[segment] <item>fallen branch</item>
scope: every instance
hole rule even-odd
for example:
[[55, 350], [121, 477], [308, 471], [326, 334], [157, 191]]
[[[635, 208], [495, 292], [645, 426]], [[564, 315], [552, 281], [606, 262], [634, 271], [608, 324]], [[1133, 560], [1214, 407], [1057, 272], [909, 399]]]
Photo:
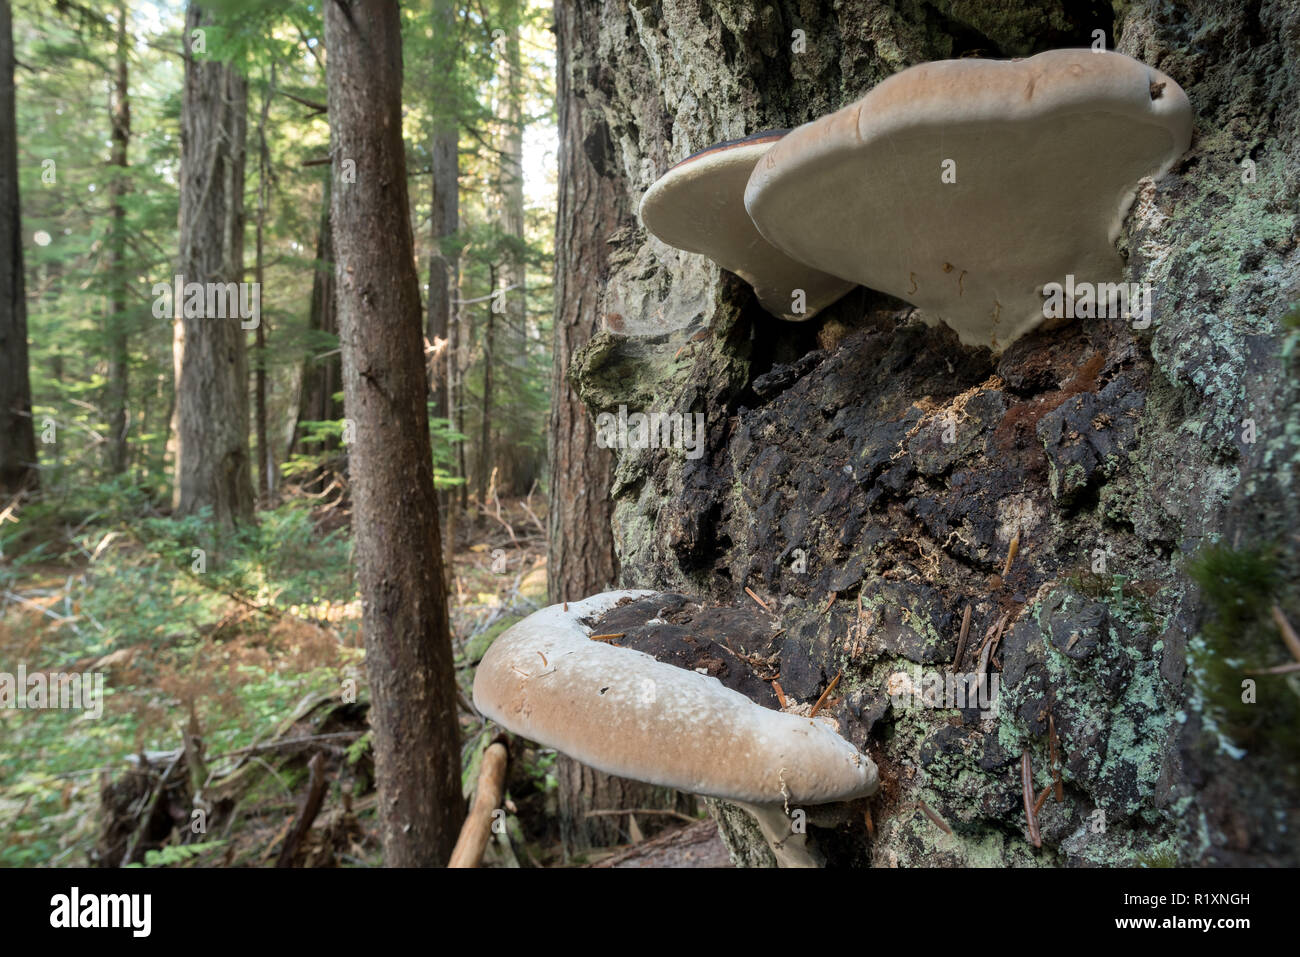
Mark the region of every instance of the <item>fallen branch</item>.
[[290, 831], [283, 844], [275, 866], [279, 868], [290, 868], [299, 846], [310, 829], [321, 808], [328, 782], [324, 770], [324, 753], [318, 750], [308, 763], [309, 775], [309, 787]]
[[1271, 609], [1271, 614], [1281, 634], [1283, 641], [1297, 662], [1300, 662], [1300, 638], [1280, 607], [1275, 603]]
[[448, 867], [453, 868], [473, 868], [478, 867], [491, 835], [495, 812], [500, 805], [504, 796], [504, 785], [508, 762], [508, 752], [502, 741], [495, 741], [484, 751], [473, 803], [454, 847]]

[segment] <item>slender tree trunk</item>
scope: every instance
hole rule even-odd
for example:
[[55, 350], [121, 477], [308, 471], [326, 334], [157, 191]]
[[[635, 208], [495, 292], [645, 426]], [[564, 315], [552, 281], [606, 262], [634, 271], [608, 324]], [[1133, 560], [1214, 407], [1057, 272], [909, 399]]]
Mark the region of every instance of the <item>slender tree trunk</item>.
[[[432, 196], [431, 219], [432, 247], [430, 256], [427, 334], [431, 344], [449, 338], [451, 303], [456, 287], [456, 257], [448, 255], [443, 246], [459, 229], [458, 154], [459, 129], [456, 115], [455, 82], [457, 38], [456, 5], [452, 0], [433, 0], [433, 28], [432, 97], [435, 117], [430, 147], [432, 170]], [[430, 369], [430, 383], [435, 403], [434, 416], [449, 418], [449, 363], [435, 364]]]
[[[611, 452], [597, 447], [591, 418], [566, 377], [571, 356], [596, 333], [599, 312], [601, 283], [607, 272], [608, 239], [621, 225], [616, 187], [593, 166], [590, 154], [607, 149], [611, 134], [597, 113], [585, 111], [587, 65], [574, 51], [595, 50], [600, 12], [557, 0], [554, 6], [557, 38], [557, 99], [560, 127], [559, 188], [555, 248], [555, 305], [550, 425], [550, 489], [548, 555], [548, 588], [551, 602], [581, 599], [615, 584], [618, 574], [611, 527], [610, 486], [613, 462]], [[615, 817], [586, 818], [586, 811], [626, 807], [672, 807], [676, 793], [603, 774], [561, 755], [556, 766], [561, 837], [567, 852], [620, 840]]]
[[[510, 380], [515, 381], [527, 372], [527, 294], [525, 247], [524, 184], [522, 163], [523, 141], [523, 86], [519, 28], [520, 4], [517, 0], [507, 0], [502, 5], [502, 16], [507, 30], [504, 53], [498, 68], [499, 102], [497, 112], [501, 127], [499, 154], [500, 228], [508, 243], [502, 268], [505, 308], [498, 331], [498, 367], [505, 369]], [[513, 444], [503, 439], [497, 445], [494, 458], [497, 468], [497, 485], [503, 494], [523, 495], [535, 477], [536, 462], [530, 457], [520, 454]]]
[[[268, 506], [273, 492], [274, 466], [274, 455], [268, 439], [267, 412], [267, 384], [266, 365], [267, 353], [265, 321], [259, 321], [255, 332], [255, 427], [258, 458], [256, 485], [262, 502]], [[275, 87], [275, 65], [272, 61], [268, 88], [264, 94], [258, 125], [258, 204], [256, 226], [255, 281], [261, 290], [263, 280], [265, 219], [268, 205], [268, 177], [270, 173], [270, 155], [265, 133], [270, 103]]]
[[[483, 337], [483, 380], [481, 401], [479, 446], [476, 473], [476, 495], [480, 508], [486, 507], [489, 476], [493, 459], [491, 448], [491, 432], [493, 401], [494, 330], [497, 301], [495, 296], [488, 302]], [[490, 288], [496, 289], [498, 272], [494, 265], [490, 270]], [[483, 513], [479, 512], [477, 521], [483, 521]]]
[[[185, 302], [177, 302], [174, 343], [176, 379], [176, 513], [185, 515], [210, 507], [214, 521], [223, 527], [253, 518], [253, 503], [248, 436], [248, 384], [245, 333], [236, 309], [230, 318], [184, 316]], [[244, 185], [247, 82], [231, 65], [206, 60], [207, 53], [193, 53], [193, 31], [214, 24], [213, 17], [193, 3], [187, 8], [185, 84], [182, 118], [181, 209], [180, 219], [181, 271], [186, 283], [239, 283], [243, 278]]]
[[121, 3], [117, 7], [116, 62], [115, 86], [111, 114], [111, 147], [110, 165], [115, 171], [110, 186], [110, 212], [111, 228], [108, 245], [107, 270], [111, 292], [109, 301], [108, 332], [110, 358], [107, 402], [109, 421], [108, 469], [111, 474], [118, 475], [127, 472], [129, 455], [129, 328], [126, 316], [129, 284], [126, 274], [124, 197], [127, 192], [128, 146], [130, 134], [130, 105], [128, 79], [127, 4]]
[[34, 423], [32, 418], [18, 178], [12, 19], [9, 0], [0, 0], [0, 493], [8, 495], [37, 485]]
[[427, 384], [422, 349], [421, 303], [413, 254], [401, 118], [402, 61], [399, 10], [393, 0], [359, 0], [350, 4], [327, 3], [325, 17], [332, 152], [336, 172], [355, 166], [355, 177], [337, 176], [332, 199], [346, 411], [356, 426], [349, 452], [354, 506], [353, 521], [366, 650], [373, 702], [371, 712], [386, 863], [391, 866], [429, 866], [446, 864], [463, 818], [456, 700], [426, 404]]
[[[458, 258], [455, 308], [451, 316], [452, 325], [449, 346], [449, 380], [452, 386], [449, 396], [453, 403], [451, 408], [457, 432], [463, 436], [467, 436], [465, 416], [464, 376], [468, 363], [466, 355], [471, 337], [466, 328], [466, 313], [463, 307], [465, 296], [465, 270], [460, 267]], [[457, 474], [463, 479], [459, 486], [458, 500], [460, 513], [464, 513], [468, 506], [468, 466], [466, 448], [467, 440], [463, 439], [456, 444]]]
[[[444, 354], [440, 362], [434, 357], [429, 369], [430, 386], [434, 401], [434, 416], [451, 421], [455, 362], [452, 300], [457, 296], [459, 258], [444, 247], [459, 229], [459, 128], [456, 72], [457, 62], [457, 4], [451, 0], [434, 0], [432, 23], [434, 41], [431, 92], [434, 114], [434, 123], [430, 147], [432, 182], [431, 221], [432, 244], [430, 252], [427, 334], [430, 343], [436, 345], [439, 339], [444, 340]], [[454, 487], [439, 494], [439, 502], [444, 522], [444, 562], [448, 595], [453, 589], [455, 537]]]
[[[338, 350], [318, 349], [313, 338], [312, 352], [304, 359], [302, 372], [296, 426], [287, 453], [315, 454], [336, 444], [332, 441], [324, 443], [303, 443], [301, 436], [302, 422], [336, 420], [343, 416], [342, 406], [333, 398], [341, 387], [341, 360]], [[316, 261], [309, 309], [308, 326], [310, 330], [335, 336], [338, 332], [334, 254], [330, 221], [331, 188], [328, 175], [322, 193], [322, 209], [315, 255]]]

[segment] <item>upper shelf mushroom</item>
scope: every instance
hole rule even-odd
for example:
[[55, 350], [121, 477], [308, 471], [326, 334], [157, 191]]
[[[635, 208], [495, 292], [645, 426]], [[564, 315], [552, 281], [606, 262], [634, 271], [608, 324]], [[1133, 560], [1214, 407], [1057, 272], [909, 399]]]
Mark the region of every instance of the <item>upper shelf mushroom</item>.
[[1114, 245], [1141, 176], [1161, 176], [1191, 143], [1192, 113], [1186, 94], [1170, 77], [1125, 55], [1106, 51], [1056, 50], [1013, 62], [964, 59], [921, 64], [888, 78], [855, 104], [791, 131], [758, 161], [745, 191], [745, 206], [763, 237], [801, 263], [897, 296], [944, 319], [967, 345], [987, 345], [997, 353], [1044, 321], [1044, 286], [1052, 283], [1116, 281], [1123, 266]]
[[690, 252], [701, 253], [751, 284], [763, 309], [786, 320], [808, 320], [857, 285], [796, 262], [763, 239], [744, 209], [744, 189], [757, 162], [786, 131], [770, 131], [715, 145], [677, 163], [648, 189], [641, 202], [640, 217], [647, 230], [665, 243]]
[[801, 834], [793, 834], [785, 812], [790, 806], [824, 804], [870, 796], [879, 788], [873, 761], [821, 721], [764, 708], [712, 677], [661, 662], [639, 651], [591, 640], [582, 620], [607, 612], [621, 600], [657, 594], [649, 591], [616, 591], [541, 610], [506, 630], [492, 645], [478, 666], [473, 687], [474, 704], [482, 713], [513, 732], [556, 749], [603, 772], [731, 801], [745, 807], [755, 816], [781, 864], [798, 866], [816, 863]]

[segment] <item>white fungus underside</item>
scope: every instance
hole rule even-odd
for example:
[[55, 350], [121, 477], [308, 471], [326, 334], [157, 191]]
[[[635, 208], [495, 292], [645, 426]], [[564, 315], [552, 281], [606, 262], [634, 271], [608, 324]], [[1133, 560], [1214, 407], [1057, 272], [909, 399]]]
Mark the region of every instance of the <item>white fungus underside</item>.
[[871, 795], [878, 788], [876, 768], [869, 758], [821, 722], [763, 708], [711, 677], [663, 663], [641, 652], [591, 640], [580, 620], [605, 613], [624, 597], [642, 598], [655, 592], [619, 591], [600, 594], [579, 602], [547, 607], [507, 630], [493, 644], [478, 666], [473, 691], [475, 707], [510, 731], [556, 749], [603, 772], [704, 795], [753, 804], [817, 804]]
[[[1181, 90], [1161, 73], [1120, 54], [1062, 50], [1021, 61], [945, 61], [914, 68], [887, 80], [855, 105], [791, 132], [758, 163], [746, 191], [747, 209], [764, 237], [799, 261], [896, 296], [944, 319], [966, 344], [1001, 350], [1045, 321], [1043, 288], [1048, 283], [1119, 282], [1123, 265], [1114, 245], [1140, 178], [1161, 173], [1188, 147], [1191, 111]], [[1151, 82], [1166, 83], [1161, 99], [1150, 99]], [[943, 182], [945, 168], [955, 173], [955, 182]]]

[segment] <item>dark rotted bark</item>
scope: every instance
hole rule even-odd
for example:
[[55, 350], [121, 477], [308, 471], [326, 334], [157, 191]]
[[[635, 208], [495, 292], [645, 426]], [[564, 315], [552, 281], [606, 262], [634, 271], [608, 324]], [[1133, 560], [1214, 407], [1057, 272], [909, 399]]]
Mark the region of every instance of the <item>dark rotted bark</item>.
[[[210, 508], [213, 521], [222, 527], [252, 519], [254, 505], [249, 446], [249, 404], [245, 333], [236, 308], [225, 317], [183, 317], [183, 303], [177, 303], [173, 328], [176, 402], [174, 416], [175, 485], [174, 498], [177, 514], [186, 515]], [[180, 272], [185, 283], [240, 283], [243, 279], [244, 187], [247, 93], [247, 80], [232, 65], [207, 59], [210, 54], [193, 52], [193, 32], [215, 24], [213, 16], [196, 4], [188, 5], [186, 17], [186, 47], [180, 195]]]
[[[390, 866], [437, 866], [447, 862], [464, 815], [455, 691], [427, 413], [421, 301], [413, 256], [401, 118], [402, 61], [399, 10], [393, 0], [363, 0], [349, 4], [328, 3], [325, 18], [334, 181], [332, 207], [346, 414], [355, 425], [355, 438], [349, 449], [357, 571], [362, 598], [367, 667], [372, 691], [372, 719], [385, 861]], [[340, 175], [355, 162], [355, 177]]]
[[0, 493], [8, 495], [37, 485], [34, 423], [32, 418], [18, 177], [12, 22], [9, 0], [0, 0]]
[[[613, 477], [613, 522], [624, 581], [736, 602], [746, 586], [779, 603], [782, 685], [795, 700], [813, 700], [842, 669], [835, 715], [848, 738], [874, 756], [888, 785], [873, 841], [862, 824], [816, 835], [831, 863], [976, 864], [1297, 863], [1294, 719], [1255, 729], [1239, 720], [1242, 671], [1286, 660], [1269, 605], [1299, 621], [1296, 335], [1283, 320], [1300, 298], [1300, 3], [1228, 2], [1110, 6], [882, 2], [646, 5], [588, 0], [566, 14], [591, 31], [561, 49], [560, 75], [589, 78], [595, 92], [582, 99], [586, 154], [602, 160], [591, 192], [628, 211], [659, 173], [692, 150], [762, 129], [795, 126], [855, 100], [889, 75], [918, 62], [967, 55], [1006, 57], [1086, 44], [1097, 28], [1112, 46], [1170, 74], [1190, 95], [1197, 129], [1191, 150], [1166, 177], [1142, 185], [1120, 241], [1129, 282], [1150, 283], [1156, 297], [1150, 330], [1104, 320], [1034, 333], [997, 358], [914, 321], [907, 304], [860, 289], [808, 324], [786, 325], [760, 312], [746, 286], [699, 258], [653, 245], [628, 213], [609, 219], [603, 232], [556, 243], [572, 261], [601, 257], [565, 294], [595, 311], [620, 312], [624, 329], [659, 333], [647, 338], [602, 331], [569, 359], [590, 413], [629, 407], [703, 412], [706, 438], [700, 459], [653, 449], [621, 453]], [[1007, 617], [991, 670], [1001, 678], [998, 713], [990, 725], [974, 711], [894, 708], [885, 690], [893, 673], [949, 667], [965, 607], [972, 607], [971, 649]], [[1225, 604], [1187, 574], [1214, 541], [1235, 550], [1265, 547], [1274, 582]], [[1027, 749], [1041, 788], [1051, 781], [1051, 753], [1059, 753], [1064, 801], [1048, 800], [1038, 816], [1042, 850], [1026, 841], [1017, 762]], [[720, 826], [739, 862], [762, 858], [741, 817], [720, 808]], [[1294, 716], [1294, 695], [1272, 678], [1259, 678], [1259, 707]], [[951, 838], [911, 810], [922, 800], [954, 830]], [[1222, 621], [1246, 621], [1249, 631], [1223, 637]], [[1229, 559], [1225, 581], [1250, 581]]]

